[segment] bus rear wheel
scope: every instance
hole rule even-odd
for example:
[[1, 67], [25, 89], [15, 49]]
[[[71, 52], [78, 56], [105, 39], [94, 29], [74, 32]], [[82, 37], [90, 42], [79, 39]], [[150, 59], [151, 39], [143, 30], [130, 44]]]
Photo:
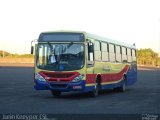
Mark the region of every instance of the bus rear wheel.
[[56, 97], [59, 97], [61, 95], [61, 91], [59, 91], [51, 90], [52, 95]]
[[114, 91], [119, 92], [125, 92], [126, 90], [126, 77], [124, 77], [122, 83], [122, 85], [120, 87], [114, 88]]

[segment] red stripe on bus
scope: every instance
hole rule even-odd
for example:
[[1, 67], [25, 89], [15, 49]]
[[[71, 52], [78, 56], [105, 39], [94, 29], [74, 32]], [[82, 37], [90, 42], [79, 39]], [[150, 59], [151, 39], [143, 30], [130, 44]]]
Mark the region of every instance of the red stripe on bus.
[[[103, 74], [101, 74], [102, 80], [101, 82], [112, 82], [120, 80], [120, 79], [124, 77], [122, 76], [126, 73], [127, 73], [129, 66], [130, 65], [127, 65], [122, 69], [123, 70], [118, 73]], [[86, 84], [96, 83], [95, 82], [95, 81], [97, 74], [87, 74], [86, 77]]]

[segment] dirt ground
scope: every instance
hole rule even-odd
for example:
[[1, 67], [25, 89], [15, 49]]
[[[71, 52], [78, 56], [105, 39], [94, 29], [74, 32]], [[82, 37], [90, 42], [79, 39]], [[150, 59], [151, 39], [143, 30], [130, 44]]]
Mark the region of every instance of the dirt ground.
[[12, 66], [25, 67], [34, 67], [34, 63], [0, 63], [0, 66]]

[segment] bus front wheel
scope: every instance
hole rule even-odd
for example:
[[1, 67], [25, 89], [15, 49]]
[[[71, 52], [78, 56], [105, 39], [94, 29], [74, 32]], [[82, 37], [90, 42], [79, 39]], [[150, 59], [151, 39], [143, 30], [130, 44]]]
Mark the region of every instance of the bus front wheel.
[[89, 93], [91, 97], [97, 97], [99, 93], [100, 89], [100, 83], [96, 82], [94, 88], [94, 90], [90, 92]]
[[51, 90], [52, 95], [56, 97], [59, 97], [61, 95], [61, 91], [59, 91]]

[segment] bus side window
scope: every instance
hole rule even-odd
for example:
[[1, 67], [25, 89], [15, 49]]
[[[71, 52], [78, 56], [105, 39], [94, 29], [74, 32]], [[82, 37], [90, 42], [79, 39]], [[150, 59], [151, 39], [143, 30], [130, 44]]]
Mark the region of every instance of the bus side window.
[[109, 44], [109, 58], [111, 62], [115, 62], [115, 45], [111, 44]]
[[45, 45], [39, 45], [39, 55], [37, 60], [37, 64], [41, 66], [45, 65], [47, 62], [47, 46]]
[[127, 48], [127, 54], [128, 62], [132, 62], [131, 49], [129, 48]]
[[132, 49], [132, 59], [135, 64], [136, 62], [136, 50], [134, 49]]
[[116, 62], [121, 62], [121, 47], [116, 45]]
[[94, 44], [93, 43], [89, 41], [87, 44], [87, 50], [86, 48], [87, 52], [87, 66], [89, 67], [94, 65]]
[[103, 42], [101, 43], [102, 47], [102, 61], [109, 61], [108, 54], [108, 44]]
[[100, 42], [99, 41], [95, 41], [95, 48], [94, 46], [95, 50], [94, 48], [95, 52], [95, 60], [100, 61], [101, 61], [101, 51]]
[[127, 62], [127, 49], [124, 47], [122, 47], [122, 62]]

